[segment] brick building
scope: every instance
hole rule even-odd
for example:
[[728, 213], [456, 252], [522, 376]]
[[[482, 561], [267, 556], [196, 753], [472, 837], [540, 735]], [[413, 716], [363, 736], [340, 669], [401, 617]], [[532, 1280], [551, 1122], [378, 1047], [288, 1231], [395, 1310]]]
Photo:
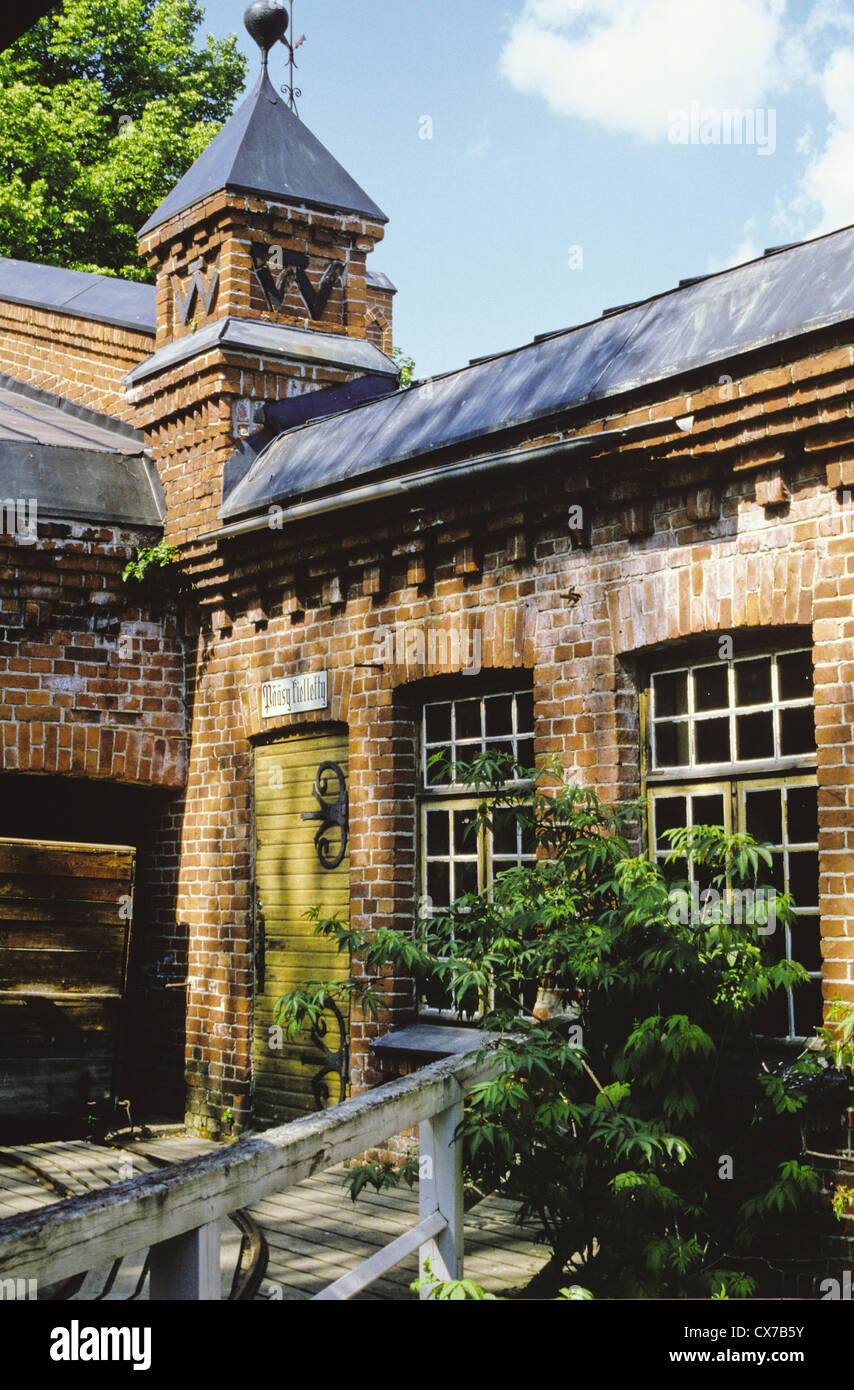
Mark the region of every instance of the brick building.
[[[471, 808], [462, 789], [430, 783], [428, 753], [502, 746], [526, 759], [558, 752], [571, 775], [609, 800], [648, 797], [652, 854], [670, 826], [721, 821], [774, 844], [776, 882], [796, 896], [799, 925], [778, 944], [809, 967], [813, 982], [767, 1023], [783, 1048], [812, 1033], [826, 998], [854, 998], [854, 656], [854, 418], [854, 229], [783, 249], [401, 391], [391, 355], [394, 286], [367, 262], [383, 235], [385, 215], [292, 113], [267, 79], [265, 58], [259, 84], [139, 234], [155, 287], [0, 260], [0, 443], [4, 498], [38, 498], [37, 540], [5, 521], [3, 585], [3, 835], [133, 844], [138, 860], [124, 1085], [141, 1111], [177, 1112], [208, 1132], [285, 1120], [314, 1106], [322, 1053], [307, 1038], [290, 1047], [270, 1033], [274, 998], [307, 975], [350, 968], [313, 939], [302, 914], [316, 903], [360, 926], [412, 925], [421, 897], [442, 904], [525, 856], [517, 838], [462, 840]], [[372, 1086], [395, 1064], [374, 1039], [415, 1027], [396, 1051], [434, 1056], [443, 1000], [404, 979], [388, 979], [380, 1025], [350, 1020], [350, 1084]], [[133, 549], [164, 537], [180, 554], [166, 581], [125, 587], [118, 574]], [[64, 428], [85, 437], [90, 465], [44, 467]], [[135, 497], [123, 482], [134, 458]]]

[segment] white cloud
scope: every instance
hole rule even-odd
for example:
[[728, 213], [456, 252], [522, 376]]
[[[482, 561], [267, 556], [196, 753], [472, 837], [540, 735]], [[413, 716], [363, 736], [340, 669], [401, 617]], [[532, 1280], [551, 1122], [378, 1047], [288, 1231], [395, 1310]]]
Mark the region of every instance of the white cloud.
[[810, 224], [809, 235], [821, 234], [854, 222], [854, 49], [847, 47], [834, 51], [820, 75], [819, 86], [830, 117], [823, 146], [816, 150], [814, 141], [808, 151], [808, 162], [793, 206]]
[[[693, 107], [745, 110], [774, 107], [776, 97], [795, 84], [823, 102], [828, 123], [805, 128], [793, 147], [803, 169], [796, 186], [781, 190], [773, 219], [789, 239], [819, 234], [854, 222], [854, 8], [849, 0], [817, 0], [787, 6], [786, 0], [716, 0], [712, 5], [695, 0], [525, 0], [499, 59], [503, 74], [518, 91], [542, 97], [554, 113], [583, 120], [610, 132], [663, 143], [672, 129], [671, 115]], [[732, 259], [746, 259], [755, 246], [747, 234]]]
[[542, 96], [556, 113], [591, 121], [610, 131], [628, 133], [650, 140], [666, 138], [669, 113], [697, 102], [705, 106], [746, 108], [760, 105], [767, 92], [783, 83], [792, 59], [786, 50], [784, 26], [785, 0], [718, 0], [712, 5], [692, 0], [541, 0], [527, 0], [501, 55], [501, 71], [518, 90]]

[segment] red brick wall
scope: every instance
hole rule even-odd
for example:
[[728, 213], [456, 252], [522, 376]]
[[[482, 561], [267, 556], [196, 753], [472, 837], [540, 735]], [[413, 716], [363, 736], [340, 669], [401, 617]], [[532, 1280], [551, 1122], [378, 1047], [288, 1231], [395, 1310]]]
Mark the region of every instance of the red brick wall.
[[136, 546], [152, 541], [145, 533], [71, 523], [41, 522], [38, 544], [22, 544], [13, 537], [0, 537], [0, 732], [3, 770], [103, 778], [174, 789], [183, 784], [185, 756], [184, 731], [183, 653], [176, 616], [122, 583], [121, 570]]
[[[559, 752], [576, 777], [610, 800], [636, 795], [639, 787], [638, 700], [631, 667], [649, 649], [710, 633], [755, 631], [773, 625], [814, 627], [817, 681], [823, 930], [827, 993], [854, 996], [854, 914], [851, 903], [854, 808], [848, 751], [854, 700], [850, 639], [854, 637], [852, 507], [828, 487], [828, 468], [848, 452], [833, 421], [854, 386], [849, 349], [831, 356], [819, 342], [808, 363], [781, 369], [755, 370], [732, 388], [699, 385], [674, 401], [637, 400], [607, 424], [696, 414], [695, 432], [674, 442], [672, 426], [627, 454], [588, 465], [541, 464], [500, 480], [387, 506], [248, 537], [217, 550], [195, 547], [185, 555], [202, 603], [202, 628], [195, 660], [192, 735], [177, 910], [188, 928], [189, 994], [188, 1076], [193, 1123], [212, 1128], [224, 1106], [245, 1116], [251, 1076], [249, 1007], [252, 977], [251, 744], [257, 737], [341, 721], [350, 729], [352, 921], [361, 927], [411, 923], [415, 897], [414, 810], [416, 682], [451, 670], [451, 666], [382, 666], [380, 632], [403, 623], [481, 634], [483, 669], [532, 673], [538, 753]], [[267, 680], [325, 666], [330, 672], [330, 708], [274, 725], [261, 725], [257, 688]], [[356, 1019], [353, 1029], [353, 1084], [356, 1089], [381, 1079], [367, 1048], [375, 1026]], [[411, 1020], [414, 994], [409, 980], [388, 980], [382, 1029]], [[592, 531], [587, 549], [567, 527], [567, 506], [583, 494]], [[224, 995], [232, 1002], [227, 1036], [213, 1030]], [[784, 505], [765, 505], [783, 499], [774, 468], [792, 496]], [[602, 427], [587, 416], [573, 425], [594, 432]]]
[[366, 285], [367, 326], [366, 337], [382, 351], [390, 354], [394, 344], [393, 321], [393, 308], [394, 296], [393, 292], [376, 286]]
[[134, 423], [134, 413], [121, 383], [124, 376], [154, 350], [154, 334], [128, 330], [73, 316], [0, 301], [0, 370], [19, 381], [54, 393], [86, 407]]

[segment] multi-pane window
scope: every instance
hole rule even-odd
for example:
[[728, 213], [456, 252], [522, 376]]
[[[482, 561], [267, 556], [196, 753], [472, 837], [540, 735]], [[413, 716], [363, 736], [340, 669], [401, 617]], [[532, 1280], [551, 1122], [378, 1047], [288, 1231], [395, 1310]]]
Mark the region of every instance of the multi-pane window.
[[812, 662], [809, 649], [714, 663], [656, 673], [651, 682], [652, 769], [694, 768], [765, 761], [779, 762], [815, 753]]
[[[472, 788], [454, 781], [454, 770], [430, 762], [438, 754], [449, 763], [470, 763], [481, 753], [506, 752], [525, 770], [533, 768], [533, 698], [530, 690], [491, 693], [476, 697], [436, 701], [425, 704], [422, 715], [420, 790], [420, 891], [423, 915], [443, 910], [465, 895], [489, 892], [495, 877], [506, 869], [535, 860], [535, 848], [511, 812], [496, 811], [491, 828], [477, 825], [477, 807], [483, 803], [483, 795], [472, 795]], [[450, 1012], [452, 1002], [434, 980], [422, 984], [421, 1010]]]
[[[650, 679], [650, 743], [647, 775], [652, 853], [662, 864], [670, 850], [667, 830], [702, 825], [724, 825], [728, 831], [746, 832], [771, 847], [773, 867], [765, 875], [768, 886], [792, 894], [798, 917], [787, 927], [779, 923], [764, 939], [779, 956], [798, 960], [810, 971], [810, 984], [773, 1002], [761, 1012], [761, 1029], [776, 1036], [807, 1037], [821, 1021], [821, 968], [819, 911], [818, 820], [811, 650], [799, 648], [655, 672]], [[689, 860], [668, 866], [668, 875], [696, 883], [700, 894], [711, 885], [712, 871]]]
[[424, 789], [452, 786], [451, 773], [429, 765], [435, 754], [444, 754], [451, 763], [469, 763], [483, 752], [503, 752], [511, 754], [523, 768], [533, 768], [533, 694], [529, 691], [491, 694], [476, 698], [440, 701], [426, 704], [423, 710], [422, 747], [422, 784]]

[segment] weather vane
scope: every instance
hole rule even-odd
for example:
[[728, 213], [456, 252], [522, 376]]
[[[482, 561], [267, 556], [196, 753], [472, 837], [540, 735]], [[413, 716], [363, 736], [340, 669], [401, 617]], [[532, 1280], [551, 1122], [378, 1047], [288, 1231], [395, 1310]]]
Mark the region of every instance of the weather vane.
[[297, 113], [296, 99], [303, 95], [295, 83], [295, 74], [297, 67], [295, 56], [297, 49], [307, 40], [304, 34], [292, 42], [286, 37], [288, 30], [293, 34], [293, 12], [294, 0], [288, 0], [288, 11], [280, 0], [257, 0], [244, 12], [245, 27], [262, 51], [262, 71], [267, 72], [268, 52], [277, 41], [281, 41], [289, 52], [289, 83], [281, 90], [287, 95], [291, 109]]
[[[306, 40], [306, 36], [303, 32], [299, 38], [289, 42], [284, 36], [282, 40], [289, 52], [289, 84], [282, 90], [287, 92], [291, 109], [297, 114], [296, 99], [302, 96], [301, 90], [295, 86], [294, 76], [297, 66], [295, 55], [296, 51]], [[289, 25], [290, 33], [294, 35], [293, 18], [293, 10], [294, 0], [288, 0], [289, 6]]]

